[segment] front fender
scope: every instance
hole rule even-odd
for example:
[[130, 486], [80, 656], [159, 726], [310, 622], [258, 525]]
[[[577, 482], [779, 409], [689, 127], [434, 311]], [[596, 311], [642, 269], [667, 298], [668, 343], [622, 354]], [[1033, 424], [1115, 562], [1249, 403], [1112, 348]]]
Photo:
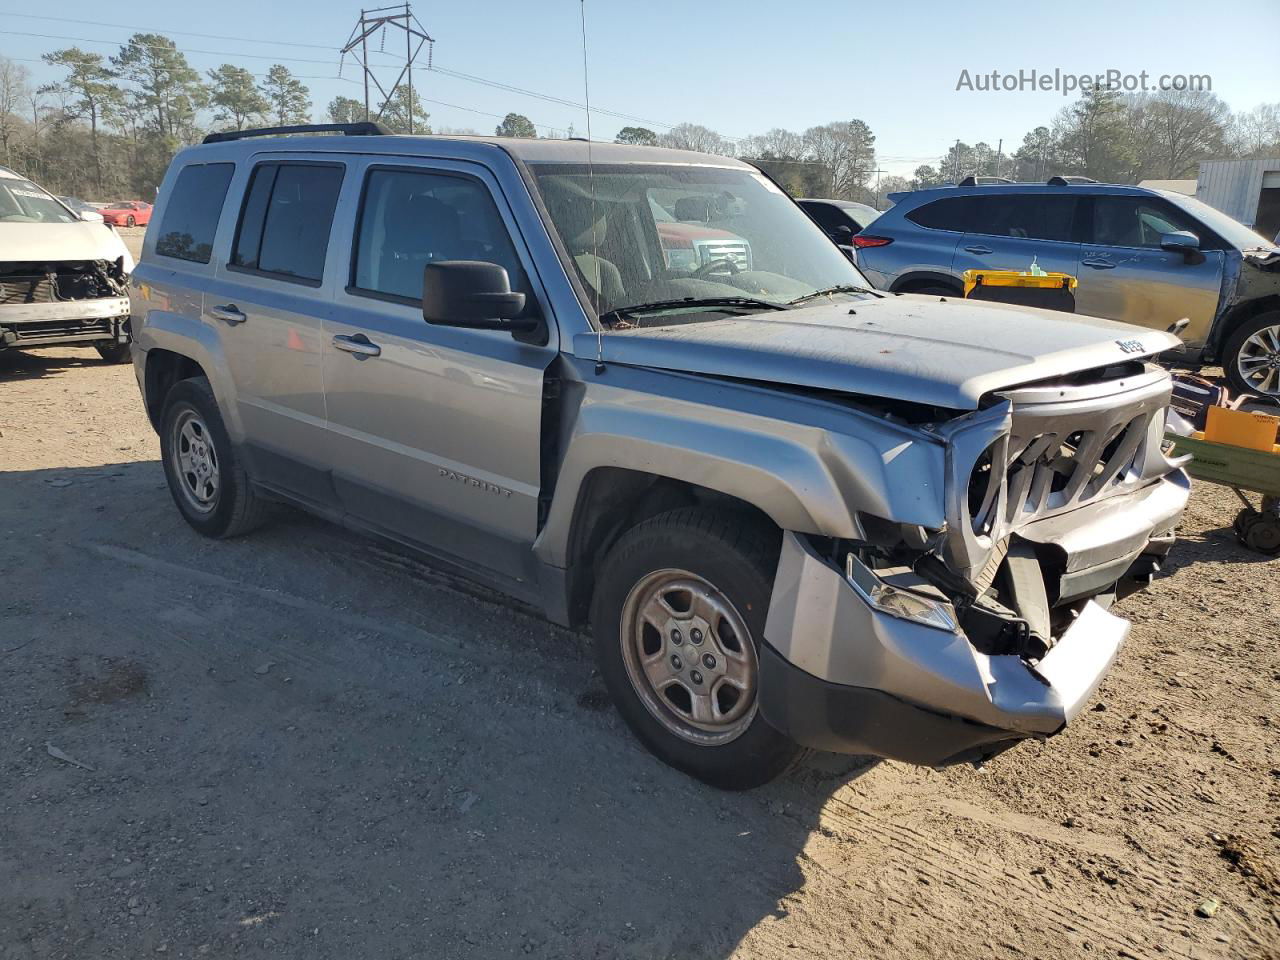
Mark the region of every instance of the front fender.
[[628, 469], [701, 486], [753, 504], [783, 529], [838, 538], [862, 537], [859, 512], [937, 529], [944, 523], [944, 450], [941, 443], [921, 432], [848, 407], [760, 387], [665, 372], [610, 366], [606, 376], [588, 376], [568, 436], [549, 515], [534, 549], [543, 562], [560, 567], [566, 566], [570, 528], [583, 483], [592, 470], [603, 467]]

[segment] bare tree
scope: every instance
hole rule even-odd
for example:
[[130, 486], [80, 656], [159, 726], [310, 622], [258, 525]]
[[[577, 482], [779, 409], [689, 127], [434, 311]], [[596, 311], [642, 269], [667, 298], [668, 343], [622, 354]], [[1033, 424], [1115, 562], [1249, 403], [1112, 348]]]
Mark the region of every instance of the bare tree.
[[1230, 110], [1222, 100], [1210, 91], [1169, 90], [1127, 98], [1126, 105], [1135, 161], [1131, 179], [1153, 176], [1166, 179], [1182, 178], [1194, 174], [1200, 160], [1222, 154]]
[[24, 100], [30, 93], [29, 71], [24, 67], [6, 58], [0, 58], [0, 147], [3, 151], [6, 166], [13, 163], [14, 143], [19, 131], [24, 124], [18, 112], [22, 106]]
[[729, 155], [733, 153], [733, 144], [715, 131], [701, 125], [689, 123], [681, 123], [658, 137], [658, 146], [709, 153]]
[[1259, 158], [1280, 156], [1280, 103], [1260, 104], [1249, 112], [1239, 111], [1230, 120], [1227, 136], [1230, 151], [1238, 156]]

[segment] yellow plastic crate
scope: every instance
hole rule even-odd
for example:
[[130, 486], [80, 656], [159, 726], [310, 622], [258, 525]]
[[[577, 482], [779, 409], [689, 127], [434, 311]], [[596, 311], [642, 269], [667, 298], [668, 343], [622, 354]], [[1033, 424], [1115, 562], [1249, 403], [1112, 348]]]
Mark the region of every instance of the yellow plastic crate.
[[1035, 276], [1011, 270], [971, 270], [964, 271], [964, 296], [969, 297], [974, 288], [980, 285], [1054, 290], [1063, 289], [1074, 292], [1078, 282], [1076, 277], [1063, 273], [1053, 272]]
[[1258, 412], [1246, 412], [1211, 405], [1208, 409], [1203, 439], [1212, 442], [1272, 453], [1277, 437], [1277, 429], [1280, 425], [1280, 417]]

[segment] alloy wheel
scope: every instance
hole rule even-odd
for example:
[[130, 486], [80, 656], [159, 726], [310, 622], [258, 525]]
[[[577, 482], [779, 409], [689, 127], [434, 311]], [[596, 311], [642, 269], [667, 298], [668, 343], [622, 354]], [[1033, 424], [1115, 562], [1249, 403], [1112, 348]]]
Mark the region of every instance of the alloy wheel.
[[1239, 349], [1236, 360], [1238, 372], [1250, 389], [1260, 394], [1275, 396], [1280, 394], [1280, 324], [1260, 328], [1245, 339]]

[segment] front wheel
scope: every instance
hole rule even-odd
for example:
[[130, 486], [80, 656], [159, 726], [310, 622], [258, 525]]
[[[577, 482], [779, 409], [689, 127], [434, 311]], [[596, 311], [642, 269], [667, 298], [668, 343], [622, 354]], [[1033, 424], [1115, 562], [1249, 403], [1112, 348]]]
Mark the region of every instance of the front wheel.
[[772, 781], [794, 763], [805, 751], [768, 725], [759, 712], [759, 652], [779, 549], [777, 533], [739, 514], [691, 508], [669, 512], [639, 524], [621, 537], [599, 570], [592, 617], [599, 668], [618, 711], [646, 747], [663, 761], [707, 783], [725, 789], [748, 789]]
[[126, 343], [109, 342], [96, 344], [95, 348], [102, 360], [111, 364], [122, 364], [131, 362], [130, 344]]
[[129, 215], [126, 219], [126, 226], [133, 228], [136, 224], [136, 220], [133, 215]]
[[1246, 321], [1227, 339], [1222, 356], [1224, 373], [1233, 393], [1247, 393], [1270, 397], [1280, 397], [1280, 312], [1268, 312]]

